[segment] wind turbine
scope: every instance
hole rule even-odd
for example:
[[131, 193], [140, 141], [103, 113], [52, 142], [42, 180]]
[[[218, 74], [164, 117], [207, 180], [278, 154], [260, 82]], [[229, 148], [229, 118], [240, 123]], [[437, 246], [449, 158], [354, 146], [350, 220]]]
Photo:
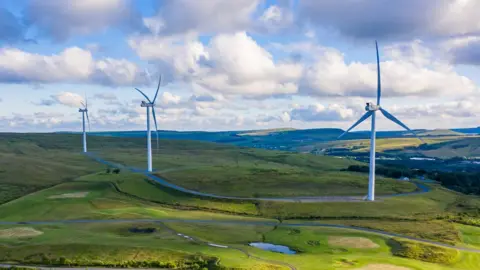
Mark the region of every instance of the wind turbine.
[[85, 103], [81, 102], [80, 102], [83, 107], [84, 108], [79, 108], [79, 112], [83, 113], [82, 114], [82, 119], [83, 137], [83, 152], [86, 153], [87, 153], [87, 144], [86, 135], [87, 137], [86, 131], [85, 118], [87, 119], [89, 131], [90, 129], [90, 125], [88, 113], [88, 102], [86, 94], [85, 96]]
[[152, 101], [150, 98], [138, 88], [134, 88], [146, 98], [148, 102], [142, 100], [141, 107], [145, 107], [147, 111], [147, 168], [148, 172], [152, 172], [152, 156], [151, 139], [150, 116], [150, 109], [151, 107], [152, 114], [154, 121], [156, 133], [157, 141], [157, 149], [158, 147], [158, 129], [155, 111], [155, 102], [158, 95], [160, 85], [161, 85], [162, 76], [160, 76], [160, 77], [155, 95]]
[[377, 104], [367, 103], [365, 109], [367, 112], [353, 125], [346, 131], [341, 135], [338, 138], [342, 137], [358, 125], [370, 117], [371, 117], [371, 136], [370, 153], [369, 176], [369, 186], [368, 191], [367, 200], [371, 201], [375, 201], [375, 154], [376, 146], [375, 148], [376, 138], [376, 128], [375, 124], [376, 120], [376, 112], [379, 111], [388, 119], [397, 124], [408, 131], [412, 133], [423, 142], [425, 142], [417, 136], [418, 135], [390, 113], [380, 106], [381, 96], [381, 88], [380, 65], [379, 55], [378, 48], [378, 44], [376, 40], [375, 44], [376, 46], [377, 68]]

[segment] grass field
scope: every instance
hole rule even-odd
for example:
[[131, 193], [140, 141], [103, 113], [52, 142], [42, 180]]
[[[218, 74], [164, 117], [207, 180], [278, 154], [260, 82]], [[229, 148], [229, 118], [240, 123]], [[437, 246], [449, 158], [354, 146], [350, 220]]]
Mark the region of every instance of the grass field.
[[[343, 171], [350, 165], [358, 163], [354, 161], [294, 153], [278, 152], [255, 149], [243, 149], [207, 144], [193, 143], [191, 148], [174, 144], [170, 145], [164, 144], [154, 156], [155, 167], [159, 169], [156, 174], [165, 179], [180, 186], [193, 190], [222, 195], [232, 196], [255, 197], [308, 196], [323, 195], [364, 195], [368, 186], [368, 175]], [[136, 167], [144, 168], [145, 164], [144, 150], [131, 148], [113, 152], [108, 150], [98, 151], [99, 155], [104, 158], [119, 163]], [[410, 183], [379, 177], [377, 189], [378, 194], [389, 194], [415, 191], [415, 186]]]
[[[478, 254], [460, 253], [453, 262], [446, 264], [436, 264], [398, 257], [393, 255], [392, 247], [388, 238], [366, 233], [360, 233], [347, 230], [304, 227], [297, 228], [235, 225], [210, 225], [167, 222], [166, 227], [158, 223], [141, 223], [62, 225], [34, 226], [34, 230], [43, 231], [41, 235], [35, 237], [1, 240], [5, 246], [0, 245], [0, 261], [24, 262], [65, 261], [71, 264], [96, 265], [120, 265], [138, 263], [160, 263], [176, 265], [202, 259], [219, 260], [221, 266], [249, 269], [288, 269], [283, 267], [257, 259], [269, 260], [287, 263], [299, 269], [355, 269], [373, 264], [402, 266], [411, 269], [432, 269], [436, 270], [459, 269], [469, 270], [473, 264], [480, 259]], [[288, 246], [299, 253], [293, 255], [286, 255], [264, 251], [248, 246], [252, 241], [260, 241]], [[330, 239], [351, 238], [360, 239], [368, 243], [374, 243], [375, 247], [347, 246], [340, 247]], [[236, 248], [232, 249], [216, 248], [178, 236], [176, 233], [182, 233], [202, 240]], [[150, 234], [134, 233], [130, 232], [130, 228], [154, 228], [155, 232]], [[248, 252], [252, 257], [248, 258], [244, 252]]]
[[[480, 136], [453, 136], [449, 135], [445, 136], [422, 137], [426, 144], [423, 144], [418, 138], [379, 138], [376, 142], [376, 148], [377, 152], [384, 152], [388, 151], [391, 154], [404, 154], [423, 155], [429, 157], [443, 158], [462, 157], [480, 157]], [[347, 140], [343, 141], [335, 141], [323, 142], [300, 148], [301, 151], [311, 151], [316, 148], [319, 151], [338, 148], [348, 149], [354, 153], [356, 152], [361, 153], [369, 151], [370, 144], [369, 140]]]
[[[160, 186], [141, 175], [122, 171], [118, 174], [106, 173], [106, 168], [78, 154], [79, 135], [40, 135], [36, 134], [17, 138], [5, 135], [0, 136], [2, 155], [9, 158], [1, 161], [0, 182], [6, 193], [21, 190], [0, 206], [0, 221], [58, 220], [63, 219], [153, 219], [265, 221], [278, 226], [242, 224], [207, 224], [179, 222], [151, 223], [41, 225], [0, 226], [0, 261], [32, 263], [134, 267], [183, 267], [189, 269], [221, 269], [213, 265], [244, 269], [288, 269], [284, 264], [290, 264], [299, 269], [388, 269], [386, 265], [404, 267], [408, 269], [459, 270], [475, 269], [480, 263], [480, 255], [460, 251], [452, 260], [430, 263], [425, 261], [425, 254], [433, 253], [440, 257], [451, 252], [422, 246], [416, 242], [405, 244], [401, 253], [392, 240], [378, 235], [343, 229], [329, 229], [310, 226], [290, 227], [281, 225], [302, 222], [340, 224], [381, 230], [468, 247], [480, 247], [480, 231], [478, 227], [456, 224], [460, 216], [478, 220], [479, 198], [455, 193], [434, 185], [431, 193], [382, 199], [373, 203], [355, 202], [296, 203], [213, 200], [189, 195]], [[280, 196], [348, 194], [364, 194], [366, 190], [366, 175], [352, 174], [341, 170], [356, 162], [326, 157], [251, 149], [205, 143], [178, 141], [163, 141], [154, 159], [159, 175], [179, 185], [208, 192], [247, 196]], [[138, 167], [144, 166], [144, 140], [100, 137], [90, 140], [90, 149], [108, 160]], [[248, 247], [249, 242], [258, 242], [286, 245], [297, 251], [297, 255], [285, 255]], [[379, 179], [377, 188], [386, 194], [413, 190], [410, 185], [388, 179]], [[155, 233], [131, 233], [130, 228], [155, 228]], [[225, 249], [208, 246], [202, 241], [231, 246], [239, 249]], [[202, 240], [194, 241], [178, 236], [176, 231]], [[400, 258], [397, 254], [411, 254], [415, 254]], [[13, 189], [14, 184], [25, 189]]]
[[[376, 142], [376, 148], [377, 152], [383, 152], [389, 150], [403, 150], [404, 148], [415, 147], [419, 146], [424, 143], [417, 138], [378, 138]], [[349, 149], [353, 152], [369, 152], [370, 140], [361, 139], [363, 140], [356, 140], [334, 141], [324, 142], [313, 145], [318, 149], [339, 148], [344, 148]], [[438, 137], [421, 137], [428, 145], [434, 145], [440, 143], [449, 142], [465, 138], [462, 136], [442, 136]]]

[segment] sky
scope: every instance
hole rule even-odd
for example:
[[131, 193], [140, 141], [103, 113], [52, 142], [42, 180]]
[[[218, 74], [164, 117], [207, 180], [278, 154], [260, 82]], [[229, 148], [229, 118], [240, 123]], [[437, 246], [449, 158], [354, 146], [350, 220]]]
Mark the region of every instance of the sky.
[[[81, 114], [78, 110], [87, 97], [92, 131], [141, 130], [146, 126], [146, 110], [139, 105], [144, 98], [133, 88], [138, 88], [153, 98], [160, 75], [162, 80], [155, 108], [159, 130], [237, 130], [279, 128], [347, 128], [365, 113], [365, 103], [377, 99], [375, 39], [379, 44], [381, 64], [382, 106], [413, 129], [442, 129], [480, 126], [480, 22], [478, 18], [479, 0], [343, 0], [84, 0], [1, 0], [0, 5], [0, 132], [81, 131]], [[396, 130], [400, 128], [380, 115], [377, 126], [381, 130]], [[368, 129], [369, 120], [356, 129]]]

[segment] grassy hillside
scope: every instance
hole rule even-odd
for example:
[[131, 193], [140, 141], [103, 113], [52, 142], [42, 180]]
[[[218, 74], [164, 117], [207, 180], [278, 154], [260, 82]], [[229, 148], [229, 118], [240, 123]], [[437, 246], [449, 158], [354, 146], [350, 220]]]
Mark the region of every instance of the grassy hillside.
[[[238, 148], [232, 146], [188, 141], [169, 141], [161, 140], [159, 149], [153, 152], [154, 167], [159, 170], [155, 173], [165, 179], [180, 186], [193, 190], [229, 196], [258, 197], [303, 196], [328, 195], [365, 195], [368, 184], [368, 175], [344, 171], [348, 166], [359, 163], [349, 160], [294, 153], [256, 149]], [[130, 166], [145, 168], [146, 160], [144, 149], [123, 147], [114, 149], [98, 149], [98, 154], [105, 159]], [[378, 194], [389, 194], [415, 191], [414, 184], [379, 177], [377, 190]]]
[[[2, 158], [0, 181], [6, 188], [7, 195], [18, 182], [25, 188], [33, 186], [41, 190], [0, 205], [0, 221], [17, 221], [75, 219], [170, 219], [162, 223], [125, 222], [117, 224], [75, 224], [0, 226], [0, 262], [10, 261], [31, 264], [42, 264], [139, 267], [181, 267], [189, 269], [221, 269], [225, 267], [241, 269], [289, 269], [288, 264], [298, 269], [387, 269], [396, 265], [413, 269], [455, 270], [473, 270], [480, 262], [479, 254], [459, 252], [437, 246], [424, 245], [414, 241], [402, 242], [374, 234], [342, 229], [330, 229], [314, 227], [319, 223], [346, 225], [380, 230], [467, 247], [480, 247], [478, 224], [480, 224], [480, 199], [475, 196], [462, 195], [432, 184], [432, 193], [385, 198], [372, 202], [342, 202], [302, 203], [213, 200], [189, 195], [160, 186], [141, 175], [122, 170], [119, 174], [107, 173], [106, 167], [91, 161], [80, 154], [81, 139], [79, 135], [57, 134], [32, 134], [26, 135], [2, 134], [0, 146]], [[189, 188], [215, 193], [250, 196], [288, 196], [316, 194], [366, 194], [366, 175], [349, 173], [342, 170], [356, 162], [340, 159], [302, 154], [242, 148], [225, 145], [187, 141], [162, 140], [158, 152], [154, 151], [154, 162], [158, 174], [170, 181]], [[108, 160], [143, 168], [145, 164], [145, 140], [140, 138], [89, 137], [89, 149]], [[264, 251], [248, 246], [253, 240], [285, 245], [298, 252], [295, 256]], [[376, 189], [385, 193], [411, 191], [411, 184], [380, 178]], [[240, 222], [225, 224], [188, 223], [194, 219]], [[231, 246], [231, 248], [208, 247], [209, 242]], [[150, 229], [153, 233], [138, 233], [130, 230]], [[34, 190], [26, 189], [15, 196], [19, 196]], [[194, 238], [185, 238], [177, 233], [186, 234]], [[312, 226], [291, 226], [300, 223]]]
[[[238, 224], [207, 224], [171, 221], [163, 223], [130, 222], [117, 224], [21, 225], [21, 229], [27, 226], [38, 233], [34, 236], [25, 235], [25, 230], [14, 231], [20, 226], [0, 226], [0, 237], [3, 229], [13, 231], [8, 238], [0, 238], [0, 261], [14, 261], [24, 263], [68, 263], [72, 265], [113, 266], [137, 266], [179, 265], [209, 261], [220, 261], [220, 266], [233, 267], [244, 269], [286, 269], [277, 263], [287, 263], [301, 269], [336, 269], [340, 266], [363, 267], [373, 264], [405, 266], [414, 269], [460, 269], [468, 270], [480, 260], [478, 254], [459, 253], [455, 259], [446, 263], [430, 263], [396, 256], [388, 238], [372, 234], [340, 229], [329, 229], [306, 226], [298, 227]], [[133, 174], [105, 174], [101, 173], [87, 176], [22, 198], [0, 206], [3, 220], [25, 221], [29, 220], [153, 218], [214, 220], [261, 221], [276, 222], [270, 219], [213, 213], [209, 209], [234, 212], [238, 211], [264, 215], [277, 214], [265, 205], [258, 205], [261, 213], [255, 213], [255, 205], [247, 202], [235, 203], [203, 200], [161, 189], [143, 180], [141, 176]], [[420, 201], [421, 196], [408, 205], [409, 198], [379, 202], [371, 204], [363, 203], [314, 203], [310, 204], [290, 203], [292, 213], [306, 213], [318, 207], [317, 215], [325, 217], [338, 217], [334, 220], [311, 220], [313, 226], [317, 222], [352, 225], [401, 233], [416, 237], [436, 240], [447, 239], [458, 245], [478, 246], [480, 242], [475, 237], [476, 231], [467, 226], [462, 226], [456, 231], [456, 227], [435, 218], [438, 214], [457, 211], [471, 203], [455, 201], [465, 197], [455, 197], [454, 193], [446, 192], [427, 197]], [[298, 255], [284, 255], [256, 249], [246, 245], [254, 241], [262, 241], [270, 243], [285, 245], [297, 251]], [[154, 233], [132, 233], [130, 228], [155, 228]], [[224, 249], [207, 246], [205, 242], [231, 246], [236, 249]], [[443, 248], [435, 248], [435, 254], [450, 254], [449, 248], [446, 253]], [[200, 240], [188, 240], [176, 233], [185, 234]], [[354, 214], [368, 218], [360, 220], [351, 218]], [[399, 221], [406, 218], [419, 219], [424, 221]], [[298, 223], [298, 220], [286, 220], [283, 224]], [[448, 201], [440, 202], [439, 197], [448, 197]], [[342, 216], [350, 216], [350, 219], [338, 219]], [[65, 196], [79, 193], [84, 196]], [[455, 237], [460, 231], [463, 237]], [[396, 207], [397, 213], [389, 212]], [[391, 207], [383, 208], [384, 203]]]
[[480, 157], [480, 137], [469, 137], [461, 139], [453, 140], [440, 143], [423, 146], [407, 151], [417, 151], [421, 153], [426, 156], [447, 158], [454, 157]]
[[2, 203], [46, 187], [63, 182], [70, 181], [80, 176], [97, 171], [103, 167], [99, 164], [89, 159], [80, 153], [80, 145], [81, 141], [79, 136], [35, 135], [0, 134], [0, 204]]

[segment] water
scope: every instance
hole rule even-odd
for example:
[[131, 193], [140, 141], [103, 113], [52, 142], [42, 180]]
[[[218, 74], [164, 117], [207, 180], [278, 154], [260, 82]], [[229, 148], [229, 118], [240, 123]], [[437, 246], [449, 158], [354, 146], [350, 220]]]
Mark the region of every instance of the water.
[[251, 243], [249, 244], [250, 246], [258, 248], [264, 250], [275, 252], [286, 254], [296, 254], [296, 252], [295, 251], [290, 249], [289, 247], [280, 245], [276, 245], [268, 243], [257, 242], [255, 243]]

